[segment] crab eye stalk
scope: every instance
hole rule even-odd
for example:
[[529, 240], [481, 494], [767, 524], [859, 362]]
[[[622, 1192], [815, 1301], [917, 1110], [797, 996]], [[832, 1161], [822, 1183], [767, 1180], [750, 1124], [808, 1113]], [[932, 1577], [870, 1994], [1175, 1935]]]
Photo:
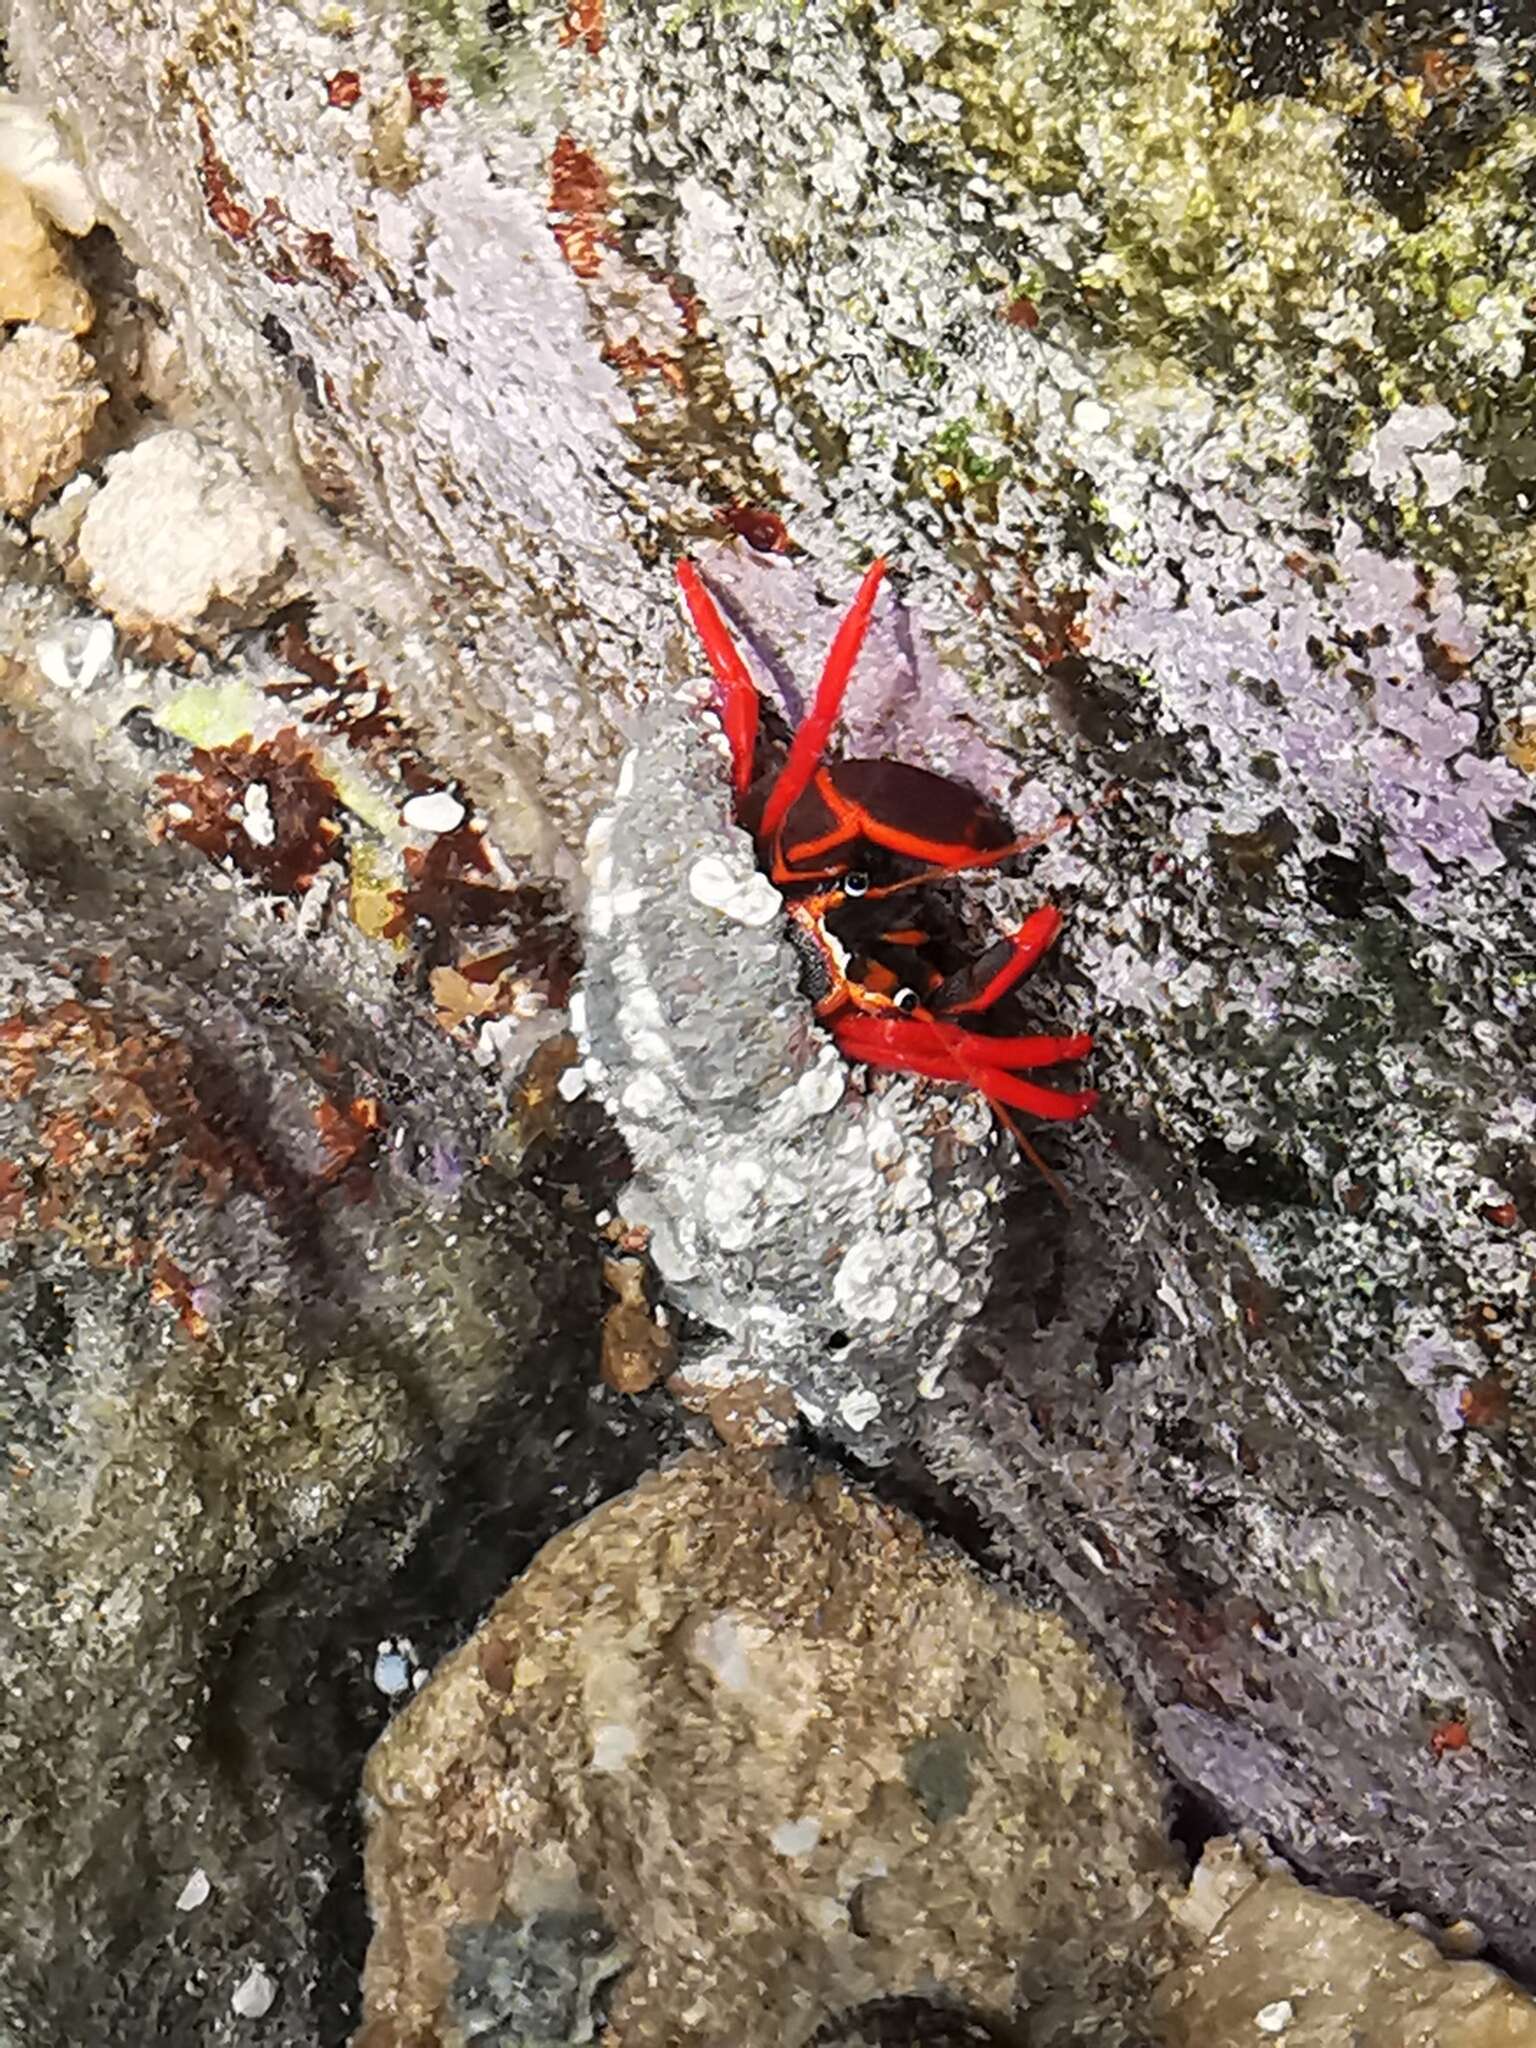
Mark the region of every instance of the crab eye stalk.
[[871, 885], [869, 875], [863, 871], [856, 870], [843, 877], [841, 887], [843, 894], [852, 899], [863, 898], [868, 892]]
[[918, 1006], [917, 992], [909, 988], [903, 988], [896, 993], [892, 999], [895, 1009], [904, 1014], [911, 1014]]

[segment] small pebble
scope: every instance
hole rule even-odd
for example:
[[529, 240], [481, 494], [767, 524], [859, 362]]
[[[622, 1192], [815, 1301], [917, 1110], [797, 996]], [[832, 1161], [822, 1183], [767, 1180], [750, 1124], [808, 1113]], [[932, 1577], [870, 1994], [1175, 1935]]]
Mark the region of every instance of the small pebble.
[[1278, 2035], [1286, 2029], [1294, 2016], [1294, 2008], [1290, 2000], [1279, 2000], [1264, 2006], [1255, 2014], [1255, 2024], [1264, 2033]]
[[879, 1417], [881, 1410], [880, 1398], [869, 1388], [859, 1387], [849, 1392], [839, 1404], [839, 1413], [845, 1425], [854, 1432], [860, 1432]]
[[233, 1994], [231, 2000], [231, 2010], [240, 2017], [258, 2019], [266, 2015], [275, 2000], [277, 1987], [275, 1981], [260, 1964], [254, 1964]]
[[271, 846], [275, 838], [275, 823], [271, 807], [269, 791], [265, 783], [257, 781], [247, 786], [243, 800], [243, 829], [252, 842], [259, 846]]
[[413, 796], [406, 802], [401, 814], [407, 829], [433, 834], [445, 834], [457, 829], [467, 815], [465, 805], [448, 790], [439, 790]]
[[211, 1892], [211, 1884], [205, 1871], [200, 1867], [193, 1871], [175, 1903], [178, 1911], [186, 1912], [194, 1910], [207, 1901]]
[[821, 1834], [821, 1824], [815, 1817], [805, 1817], [798, 1820], [778, 1824], [771, 1832], [770, 1841], [775, 1852], [785, 1857], [797, 1857], [809, 1854], [818, 1845]]
[[410, 1689], [413, 1661], [409, 1653], [409, 1646], [387, 1639], [379, 1645], [373, 1669], [373, 1681], [377, 1689], [388, 1697], [396, 1697]]

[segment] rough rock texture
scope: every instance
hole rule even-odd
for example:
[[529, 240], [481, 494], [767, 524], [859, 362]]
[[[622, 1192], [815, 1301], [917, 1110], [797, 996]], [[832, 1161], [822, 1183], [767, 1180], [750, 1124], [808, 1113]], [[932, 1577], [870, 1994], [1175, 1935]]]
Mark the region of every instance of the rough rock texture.
[[645, 740], [623, 764], [615, 807], [595, 824], [587, 846], [591, 884], [581, 1008], [586, 1075], [612, 1110], [638, 1171], [620, 1198], [625, 1221], [649, 1228], [651, 1257], [678, 1304], [722, 1333], [724, 1340], [687, 1363], [692, 1386], [766, 1375], [789, 1386], [808, 1418], [874, 1452], [904, 1438], [914, 1402], [937, 1394], [944, 1368], [983, 1300], [1000, 1174], [988, 1110], [978, 1098], [934, 1096], [905, 1078], [859, 1086], [801, 994], [796, 958], [783, 933], [778, 895], [756, 871], [750, 839], [732, 825], [719, 748], [700, 736], [701, 712], [650, 719]]
[[[421, 901], [510, 894], [526, 857], [577, 887], [586, 828], [614, 803], [616, 762], [698, 669], [670, 595], [671, 559], [718, 526], [739, 534], [736, 624], [786, 672], [877, 547], [932, 648], [892, 743], [945, 729], [963, 695], [969, 770], [1073, 804], [1118, 784], [1121, 801], [987, 898], [1002, 920], [1049, 888], [1070, 912], [1067, 946], [1040, 999], [1094, 1019], [1109, 1110], [1067, 1155], [1069, 1218], [1027, 1189], [1009, 1206], [975, 1340], [892, 1477], [1083, 1616], [1154, 1715], [1166, 1752], [1210, 1815], [1260, 1825], [1310, 1872], [1486, 1929], [1494, 1955], [1535, 1968], [1531, 1273], [1536, 1264], [1531, 709], [1536, 301], [1531, 28], [1522, 11], [1126, 0], [1086, 9], [953, 0], [511, 4], [257, 10], [196, 0], [5, 0], [6, 64], [79, 152], [118, 240], [118, 297], [157, 309], [218, 438], [269, 486], [316, 605], [292, 664], [255, 682], [256, 718], [169, 707], [149, 677], [147, 740], [187, 738], [155, 788], [97, 728], [98, 620], [50, 642], [49, 687], [88, 731], [57, 778], [87, 815], [111, 796], [209, 857], [196, 871], [222, 965], [265, 986], [267, 922], [348, 920], [431, 998], [458, 1047], [450, 1101], [540, 1029], [516, 1004], [543, 995], [509, 934], [488, 957], [415, 913]], [[405, 767], [372, 781], [379, 727], [396, 718], [489, 830], [452, 854], [395, 835]], [[410, 1096], [418, 1041], [346, 954], [332, 982], [382, 1023], [378, 1061]], [[403, 928], [396, 901], [407, 852], [422, 860]], [[44, 1406], [65, 1400], [69, 1352], [45, 1376]], [[163, 859], [133, 823], [121, 864]], [[605, 1207], [629, 1175], [606, 1154]], [[318, 748], [336, 796], [302, 772]], [[699, 986], [700, 1030], [725, 977]]]
[[1259, 1867], [1231, 1840], [1209, 1844], [1185, 1900], [1175, 1910], [1181, 1926], [1204, 1945], [1160, 1984], [1153, 2000], [1158, 2040], [1167, 2048], [1249, 2048], [1269, 2039], [1287, 2048], [1531, 2048], [1536, 2042], [1536, 2005], [1484, 1963], [1446, 1961], [1429, 1940], [1354, 1901], [1303, 1890], [1285, 1870]]
[[21, 182], [4, 168], [0, 168], [0, 323], [32, 322], [69, 335], [78, 335], [90, 327], [94, 311], [89, 293], [72, 271], [64, 245]]
[[1163, 1786], [1133, 1736], [1118, 1695], [1056, 1618], [1016, 1606], [929, 1545], [915, 1524], [832, 1480], [774, 1479], [762, 1462], [725, 1453], [690, 1460], [595, 1514], [548, 1547], [392, 1727], [367, 1764], [368, 1881], [375, 1922], [359, 2048], [427, 2048], [487, 2032], [510, 2043], [597, 2038], [593, 2012], [606, 2003], [608, 2048], [739, 2042], [746, 2048], [801, 2048], [829, 2018], [880, 1997], [940, 1994], [987, 2014], [1027, 2006], [1032, 2043], [1133, 2040], [1150, 1979], [1169, 1961], [1167, 1903], [1176, 1863], [1162, 1832]]
[[106, 397], [106, 389], [97, 381], [91, 361], [72, 339], [42, 325], [22, 326], [0, 345], [0, 510], [15, 518], [24, 515], [74, 473], [83, 458], [93, 424]]
[[114, 618], [122, 631], [169, 650], [197, 637], [217, 638], [234, 623], [267, 617], [282, 589], [289, 539], [280, 519], [225, 449], [201, 443], [190, 431], [172, 430], [152, 435], [105, 463], [105, 481], [86, 507], [76, 538], [77, 573], [93, 601]]
[[[0, 1614], [0, 1778], [6, 1819], [0, 1888], [0, 2039], [200, 2046], [262, 2017], [261, 2041], [285, 2048], [347, 2037], [364, 1943], [354, 1805], [359, 1763], [419, 1656], [433, 1662], [548, 1533], [647, 1467], [670, 1435], [654, 1414], [599, 1389], [596, 1332], [602, 1301], [592, 1199], [605, 1181], [576, 1134], [556, 1144], [532, 1079], [515, 1093], [435, 1022], [414, 947], [452, 943], [451, 903], [414, 898], [413, 944], [389, 942], [326, 910], [346, 856], [389, 844], [340, 805], [314, 754], [275, 744], [209, 753], [207, 775], [144, 706], [198, 701], [115, 657], [104, 620], [82, 634], [6, 555], [14, 580], [0, 668], [0, 1365], [5, 1593]], [[167, 807], [164, 779], [195, 796], [156, 846], [144, 820]], [[364, 807], [370, 769], [360, 757], [350, 798]]]

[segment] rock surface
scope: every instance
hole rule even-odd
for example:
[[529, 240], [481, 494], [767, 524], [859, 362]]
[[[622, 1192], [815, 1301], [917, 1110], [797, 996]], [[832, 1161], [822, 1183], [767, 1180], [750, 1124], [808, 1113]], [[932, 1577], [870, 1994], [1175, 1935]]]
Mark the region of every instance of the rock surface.
[[[899, 566], [883, 660], [912, 676], [880, 739], [948, 749], [1032, 821], [1041, 797], [1078, 807], [1115, 784], [1103, 827], [987, 900], [999, 922], [1053, 891], [1070, 913], [1039, 1001], [1093, 1021], [1108, 1109], [1063, 1168], [1069, 1217], [1029, 1190], [1003, 1206], [992, 1285], [886, 1482], [1067, 1603], [1150, 1713], [1206, 1824], [1249, 1823], [1312, 1874], [1486, 1929], [1491, 1954], [1536, 1970], [1531, 447], [1536, 444], [1533, 33], [1522, 12], [1113, 0], [1100, 7], [457, 4], [280, 13], [199, 1], [3, 0], [4, 62], [30, 108], [30, 141], [53, 219], [112, 222], [75, 253], [103, 310], [98, 330], [157, 336], [181, 393], [102, 363], [118, 445], [188, 427], [260, 478], [313, 604], [280, 659], [267, 635], [186, 689], [114, 653], [111, 624], [88, 609], [48, 626], [45, 657], [11, 646], [28, 724], [10, 833], [24, 908], [17, 1014], [41, 1089], [137, 1102], [110, 1071], [147, 1018], [260, 1077], [245, 1119], [281, 1166], [263, 1303], [369, 1298], [402, 1212], [351, 1217], [320, 1284], [298, 1260], [403, 1124], [402, 1103], [463, 1136], [453, 1201], [501, 1214], [501, 1120], [578, 1132], [585, 1193], [605, 1209], [631, 1173], [588, 1100], [562, 1107], [550, 1066], [500, 1086], [537, 1044], [572, 964], [535, 958], [515, 908], [534, 883], [581, 892], [580, 851], [624, 753], [685, 702], [699, 667], [675, 618], [671, 563], [707, 532], [743, 638], [788, 680], [876, 548]], [[5, 1300], [25, 1312], [40, 1551], [78, 1541], [76, 1468], [49, 1417], [111, 1417], [154, 1269], [124, 1261], [148, 1235], [134, 1203], [76, 1235], [57, 1206], [104, 1156], [102, 1196], [139, 1196], [137, 1139], [57, 1122], [20, 1131], [28, 1149]], [[125, 1678], [101, 1688], [101, 1720], [35, 1717], [67, 1757], [79, 1829], [115, 1846], [142, 1805], [177, 1815]], [[148, 1221], [215, 1325], [252, 1282], [243, 1211], [209, 1231], [200, 1152]], [[336, 1977], [356, 1968], [357, 1889], [267, 1751], [249, 1801], [279, 1812], [252, 1861], [298, 1897], [297, 1841], [354, 1918], [326, 1938]], [[280, 1985], [264, 2030], [313, 2031], [309, 1917], [294, 1907], [291, 1973], [250, 1911], [226, 1950], [209, 1945], [220, 2013], [257, 1966]], [[79, 1993], [98, 2032], [142, 1899], [108, 1855], [76, 1881], [100, 1946]], [[24, 1948], [23, 2034], [79, 2033], [76, 1974]], [[224, 1581], [190, 1599], [161, 1690], [194, 1696], [214, 1655]], [[99, 960], [148, 931], [196, 934], [183, 975], [158, 955], [100, 1022]], [[7, 1848], [6, 1896], [55, 1910], [58, 1841], [29, 1823]], [[400, 823], [409, 794], [451, 786], [474, 820], [444, 846]], [[263, 1035], [284, 984], [272, 946], [310, 964], [298, 1041]], [[306, 1599], [264, 1607], [270, 1663], [308, 1655]], [[70, 1650], [42, 1627], [15, 1696], [29, 1713]], [[153, 1431], [116, 1482], [150, 1513], [165, 1448]], [[437, 1534], [487, 1593], [510, 1567], [467, 1531]], [[435, 1293], [455, 1356], [463, 1301], [446, 1248]], [[702, 977], [693, 1021], [739, 1019], [719, 971]], [[553, 1528], [571, 1504], [519, 1490], [519, 1529]], [[5, 551], [8, 632], [38, 559]], [[622, 1443], [591, 1426], [597, 1476], [619, 1483]], [[234, 1020], [201, 1007], [214, 976], [239, 984]], [[323, 1106], [337, 1186], [314, 1190]], [[928, 1359], [891, 1357], [884, 1385], [914, 1385]], [[33, 515], [67, 546], [72, 502]], [[131, 1316], [104, 1323], [100, 1289], [123, 1287]], [[934, 657], [901, 665], [901, 616]]]
[[[674, 1436], [654, 1413], [603, 1392], [597, 1378], [601, 1256], [592, 1211], [604, 1181], [579, 1141], [555, 1143], [531, 1078], [517, 1095], [437, 1023], [412, 951], [323, 912], [336, 884], [314, 877], [350, 819], [359, 851], [386, 843], [343, 808], [311, 752], [273, 746], [222, 749], [205, 776], [145, 703], [205, 701], [121, 660], [105, 620], [80, 633], [57, 592], [26, 588], [38, 564], [11, 556], [12, 596], [0, 629], [0, 1350], [5, 1594], [0, 1620], [0, 1767], [6, 1817], [0, 1889], [0, 2039], [202, 2047], [257, 2026], [268, 2048], [313, 2048], [351, 2032], [364, 1942], [354, 1806], [359, 1765], [399, 1690], [379, 1646], [404, 1636], [430, 1662], [467, 1629], [519, 1562], [582, 1507], [635, 1479]], [[451, 947], [453, 902], [415, 897], [414, 939]], [[154, 842], [145, 820], [169, 810], [163, 776], [203, 805]]]
[[1353, 1900], [1329, 1897], [1302, 1888], [1283, 1870], [1263, 1869], [1245, 1857], [1237, 1843], [1228, 1841], [1209, 1844], [1177, 1918], [1204, 1947], [1160, 1984], [1154, 2000], [1158, 2040], [1166, 2048], [1248, 2048], [1267, 2039], [1287, 2048], [1531, 2048], [1536, 2042], [1536, 2004], [1484, 1963], [1447, 1961], [1429, 1941]]
[[615, 2048], [740, 2041], [744, 2048], [799, 2048], [841, 2012], [914, 1992], [1003, 2016], [1023, 2003], [1033, 2044], [1133, 2041], [1151, 1978], [1169, 1961], [1168, 1898], [1178, 1865], [1163, 1833], [1163, 1786], [1133, 1735], [1117, 1693], [1055, 1618], [1019, 1607], [929, 1545], [913, 1523], [831, 1479], [775, 1478], [760, 1459], [695, 1457], [607, 1506], [550, 1545], [389, 1730], [367, 1765], [368, 1881], [375, 1922], [359, 2048], [428, 2048], [489, 2032], [509, 2043], [603, 2039]]
[[73, 475], [84, 455], [94, 421], [107, 395], [89, 358], [71, 338], [42, 325], [21, 326], [0, 347], [0, 510], [15, 518], [32, 512], [44, 496]]
[[590, 887], [580, 1008], [585, 1073], [622, 1131], [637, 1173], [620, 1197], [625, 1220], [650, 1230], [650, 1253], [675, 1302], [722, 1334], [686, 1371], [693, 1388], [764, 1376], [789, 1390], [811, 1422], [876, 1457], [910, 1434], [913, 1406], [933, 1397], [984, 1296], [1004, 1153], [981, 1099], [935, 1097], [906, 1078], [867, 1077], [862, 1087], [810, 1012], [775, 892], [756, 870], [751, 842], [732, 822], [719, 748], [704, 742], [699, 714], [649, 717], [645, 737], [625, 763], [613, 808], [595, 823], [588, 845]]

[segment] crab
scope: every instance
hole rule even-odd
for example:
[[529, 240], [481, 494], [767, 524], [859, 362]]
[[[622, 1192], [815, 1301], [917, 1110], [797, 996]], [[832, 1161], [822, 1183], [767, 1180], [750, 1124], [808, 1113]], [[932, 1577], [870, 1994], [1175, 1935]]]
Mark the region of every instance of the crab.
[[1034, 837], [1019, 838], [998, 808], [961, 782], [895, 759], [831, 756], [827, 753], [887, 565], [873, 561], [834, 637], [812, 703], [780, 762], [763, 739], [760, 695], [712, 596], [687, 558], [678, 562], [678, 582], [717, 686], [715, 703], [730, 747], [735, 814], [754, 839], [759, 865], [784, 897], [789, 936], [800, 954], [815, 1011], [847, 1059], [873, 1067], [965, 1085], [979, 1092], [1026, 1153], [1034, 1157], [1011, 1112], [1063, 1123], [1091, 1112], [1098, 1094], [1046, 1087], [1024, 1075], [1084, 1058], [1093, 1044], [1088, 1034], [1008, 1036], [977, 1027], [1043, 956], [1062, 930], [1061, 913], [1044, 905], [978, 959], [947, 973], [937, 960], [937, 935], [918, 924], [891, 922], [888, 900], [969, 871], [992, 867], [1039, 844], [1070, 817]]

